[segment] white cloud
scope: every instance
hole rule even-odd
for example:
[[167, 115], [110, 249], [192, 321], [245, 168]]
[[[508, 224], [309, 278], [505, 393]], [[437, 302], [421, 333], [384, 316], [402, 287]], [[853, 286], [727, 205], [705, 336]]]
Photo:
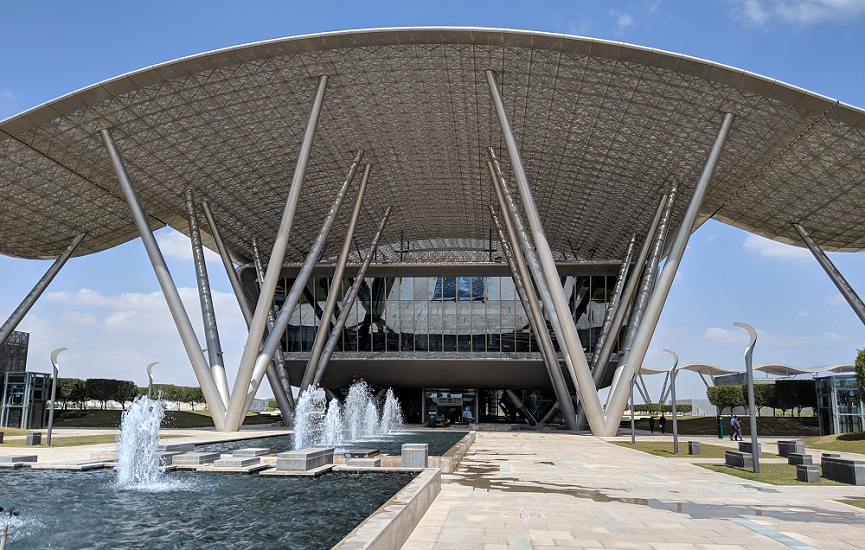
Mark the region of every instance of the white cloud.
[[[802, 336], [779, 333], [768, 333], [758, 330], [758, 336], [756, 347], [765, 346], [775, 348], [784, 348], [804, 346], [812, 346], [824, 344], [833, 344], [849, 340], [848, 336], [829, 331], [818, 334], [809, 334]], [[747, 346], [749, 339], [745, 331], [737, 328], [729, 329], [714, 327], [706, 330], [701, 337], [701, 340], [712, 344]]]
[[714, 327], [706, 329], [701, 337], [701, 340], [711, 343], [726, 345], [747, 345], [749, 340], [747, 333], [741, 329], [728, 329]]
[[633, 17], [630, 14], [614, 9], [610, 11], [610, 16], [614, 18], [616, 27], [618, 31], [622, 31], [627, 28], [633, 26], [635, 22]]
[[841, 21], [857, 17], [865, 13], [865, 3], [861, 0], [739, 0], [738, 5], [734, 11], [735, 17], [749, 25], [758, 26], [763, 26], [771, 20], [778, 20], [784, 23], [806, 26], [821, 23], [827, 21]]
[[[7, 90], [0, 89], [0, 113], [6, 112], [7, 110], [11, 111], [15, 109], [15, 106], [17, 102], [17, 98], [11, 91]], [[4, 115], [2, 118], [6, 118]]]
[[591, 34], [592, 23], [590, 19], [584, 16], [580, 17], [579, 21], [572, 19], [567, 19], [559, 15], [554, 15], [554, 28], [562, 31], [570, 35], [585, 36]]
[[[192, 261], [192, 250], [189, 237], [175, 230], [165, 230], [157, 233], [156, 237], [159, 246], [164, 256], [176, 259]], [[205, 261], [210, 262], [217, 262], [221, 261], [218, 255], [205, 247]]]
[[799, 311], [797, 315], [801, 318], [810, 316], [810, 312], [803, 310], [801, 311]]
[[94, 326], [97, 324], [97, 320], [95, 316], [91, 314], [74, 311], [70, 311], [62, 314], [60, 319], [66, 322], [86, 326]]
[[845, 305], [848, 303], [841, 293], [836, 293], [836, 294], [828, 296], [824, 299], [826, 303], [832, 305]]
[[796, 247], [775, 241], [753, 234], [748, 234], [743, 243], [744, 249], [749, 251], [758, 253], [760, 256], [785, 260], [803, 260], [808, 259], [812, 256], [807, 249]]

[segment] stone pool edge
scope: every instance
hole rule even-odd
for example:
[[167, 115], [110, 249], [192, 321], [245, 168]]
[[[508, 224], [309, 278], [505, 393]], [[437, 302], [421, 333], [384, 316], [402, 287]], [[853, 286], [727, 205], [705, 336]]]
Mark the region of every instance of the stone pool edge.
[[438, 467], [422, 469], [417, 476], [360, 524], [332, 548], [343, 550], [368, 549], [391, 549], [401, 547], [411, 534], [441, 490], [441, 471]]

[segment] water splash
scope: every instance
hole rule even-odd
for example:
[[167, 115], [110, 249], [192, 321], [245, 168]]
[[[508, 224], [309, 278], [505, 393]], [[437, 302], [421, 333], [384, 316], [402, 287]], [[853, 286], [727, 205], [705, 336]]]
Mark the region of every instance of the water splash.
[[159, 429], [164, 416], [164, 409], [160, 402], [140, 395], [133, 402], [129, 409], [123, 412], [117, 450], [116, 486], [121, 489], [146, 490], [160, 487], [163, 475], [159, 468], [159, 454], [157, 449], [159, 444]]
[[363, 381], [358, 381], [351, 386], [343, 405], [333, 399], [325, 408], [325, 399], [323, 390], [310, 388], [301, 395], [297, 403], [294, 432], [294, 449], [309, 447], [337, 446], [346, 442], [381, 436], [402, 429], [403, 423], [399, 402], [395, 397], [392, 390], [388, 390], [381, 413], [369, 385]]

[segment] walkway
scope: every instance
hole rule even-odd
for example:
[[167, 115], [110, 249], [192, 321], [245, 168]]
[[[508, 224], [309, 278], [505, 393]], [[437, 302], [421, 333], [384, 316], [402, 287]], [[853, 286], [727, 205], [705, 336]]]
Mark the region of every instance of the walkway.
[[[443, 476], [442, 491], [403, 547], [408, 550], [470, 548], [493, 550], [562, 547], [679, 550], [858, 549], [865, 540], [865, 511], [835, 501], [844, 498], [865, 499], [865, 487], [770, 486], [706, 470], [683, 459], [658, 457], [618, 446], [588, 435], [515, 432], [478, 432], [477, 439], [454, 474]], [[727, 443], [716, 438], [697, 438], [709, 443]], [[768, 441], [762, 442], [766, 451], [772, 451]]]

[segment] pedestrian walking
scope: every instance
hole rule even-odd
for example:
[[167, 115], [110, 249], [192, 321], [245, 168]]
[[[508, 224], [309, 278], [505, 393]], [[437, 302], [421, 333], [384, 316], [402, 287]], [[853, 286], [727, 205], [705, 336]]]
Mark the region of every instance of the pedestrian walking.
[[737, 441], [742, 441], [741, 426], [740, 422], [737, 415], [733, 415], [731, 419], [731, 425], [732, 431], [731, 436], [731, 440]]
[[649, 419], [648, 421], [651, 433], [654, 433], [655, 425], [655, 419], [653, 415], [650, 415]]
[[661, 433], [664, 434], [666, 433], [665, 428], [667, 421], [667, 420], [663, 413], [659, 419], [659, 426], [661, 430]]

